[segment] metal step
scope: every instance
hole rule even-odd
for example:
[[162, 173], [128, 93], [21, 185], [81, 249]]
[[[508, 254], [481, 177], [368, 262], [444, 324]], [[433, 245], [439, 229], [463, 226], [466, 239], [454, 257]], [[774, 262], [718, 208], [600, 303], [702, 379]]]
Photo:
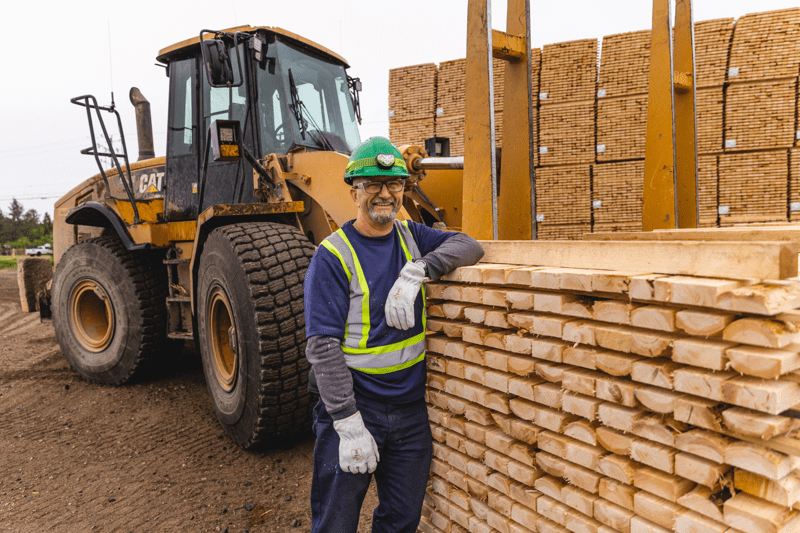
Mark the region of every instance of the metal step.
[[163, 264], [169, 265], [176, 264], [180, 264], [189, 263], [191, 259], [165, 259], [164, 261], [163, 259]]
[[168, 297], [166, 300], [168, 304], [171, 303], [190, 303], [192, 299], [188, 296], [174, 296], [172, 297]]
[[173, 333], [168, 333], [167, 337], [171, 339], [184, 340], [191, 340], [193, 339], [193, 335], [192, 333], [184, 332], [171, 332]]

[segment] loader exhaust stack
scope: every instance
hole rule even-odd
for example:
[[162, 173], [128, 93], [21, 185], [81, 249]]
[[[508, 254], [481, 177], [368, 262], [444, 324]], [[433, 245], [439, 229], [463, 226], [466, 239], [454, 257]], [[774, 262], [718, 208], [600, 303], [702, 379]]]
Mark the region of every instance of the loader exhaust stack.
[[155, 158], [153, 139], [152, 123], [149, 102], [142, 94], [138, 88], [132, 87], [129, 94], [130, 100], [134, 106], [136, 111], [136, 118], [139, 153], [138, 161]]

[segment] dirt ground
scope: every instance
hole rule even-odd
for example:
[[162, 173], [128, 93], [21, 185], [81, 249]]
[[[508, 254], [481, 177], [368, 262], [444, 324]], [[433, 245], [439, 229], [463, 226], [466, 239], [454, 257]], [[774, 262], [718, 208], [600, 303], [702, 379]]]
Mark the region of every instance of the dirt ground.
[[[206, 390], [200, 360], [188, 342], [181, 353], [164, 362], [160, 374], [140, 383], [118, 387], [103, 386], [82, 381], [70, 370], [58, 346], [51, 323], [41, 323], [37, 313], [21, 313], [15, 269], [0, 271], [0, 532], [225, 532], [308, 532], [311, 524], [309, 499], [314, 439], [310, 432], [290, 448], [246, 453], [232, 444], [216, 421]], [[370, 532], [372, 510], [378, 504], [373, 484], [363, 507], [359, 533]]]

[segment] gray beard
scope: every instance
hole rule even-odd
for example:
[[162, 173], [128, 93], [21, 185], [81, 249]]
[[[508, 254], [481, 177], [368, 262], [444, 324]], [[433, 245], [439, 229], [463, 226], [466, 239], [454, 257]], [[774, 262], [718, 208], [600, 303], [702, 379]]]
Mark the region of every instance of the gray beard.
[[373, 205], [370, 205], [369, 212], [370, 217], [375, 221], [382, 224], [385, 224], [393, 221], [397, 214], [399, 210], [399, 205], [395, 202], [394, 209], [389, 214], [383, 215], [376, 213], [374, 209]]

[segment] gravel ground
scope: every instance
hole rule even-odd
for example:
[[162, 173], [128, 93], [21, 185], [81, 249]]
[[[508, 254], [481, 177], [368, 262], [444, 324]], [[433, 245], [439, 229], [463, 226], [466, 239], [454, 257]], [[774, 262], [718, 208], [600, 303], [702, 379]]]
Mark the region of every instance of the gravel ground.
[[[38, 313], [23, 314], [20, 307], [15, 269], [0, 271], [0, 532], [213, 532], [310, 532], [309, 498], [314, 440], [310, 432], [284, 448], [253, 452], [240, 451], [226, 436], [216, 420], [206, 390], [199, 356], [188, 343], [181, 353], [164, 362], [157, 375], [135, 384], [118, 387], [105, 386], [84, 382], [70, 370], [58, 346], [51, 323], [40, 323]], [[372, 511], [378, 502], [373, 483], [362, 512], [359, 533], [370, 532]]]

